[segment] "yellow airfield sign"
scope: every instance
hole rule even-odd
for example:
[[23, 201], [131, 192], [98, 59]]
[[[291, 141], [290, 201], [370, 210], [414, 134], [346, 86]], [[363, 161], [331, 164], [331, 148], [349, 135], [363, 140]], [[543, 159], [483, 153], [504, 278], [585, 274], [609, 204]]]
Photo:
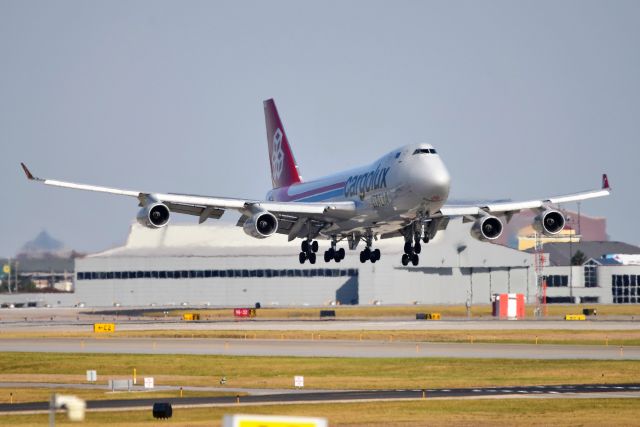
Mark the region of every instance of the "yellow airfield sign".
[[225, 415], [223, 419], [223, 427], [328, 427], [327, 419], [322, 418], [299, 417], [279, 416], [244, 415], [237, 414], [232, 415]]
[[95, 323], [93, 326], [94, 333], [108, 333], [115, 332], [115, 324], [111, 323]]

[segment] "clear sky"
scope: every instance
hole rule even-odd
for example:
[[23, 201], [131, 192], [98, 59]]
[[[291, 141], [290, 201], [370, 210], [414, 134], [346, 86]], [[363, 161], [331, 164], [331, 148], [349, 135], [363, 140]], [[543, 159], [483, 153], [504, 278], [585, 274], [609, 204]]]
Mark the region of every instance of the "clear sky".
[[75, 250], [101, 250], [123, 243], [138, 209], [134, 199], [39, 186], [24, 179], [18, 163], [24, 160], [38, 176], [147, 191], [262, 198], [270, 184], [262, 101], [274, 96], [304, 178], [314, 178], [337, 170], [364, 164], [404, 143], [431, 142], [438, 149], [452, 176], [452, 197], [530, 199], [599, 187], [601, 172], [608, 171], [614, 192], [608, 199], [582, 202], [583, 213], [607, 217], [609, 234], [614, 239], [640, 244], [638, 183], [640, 175], [640, 2], [636, 1], [250, 1], [141, 1], [113, 2], [0, 0], [0, 180], [3, 194], [0, 212], [0, 256], [11, 255], [44, 228]]

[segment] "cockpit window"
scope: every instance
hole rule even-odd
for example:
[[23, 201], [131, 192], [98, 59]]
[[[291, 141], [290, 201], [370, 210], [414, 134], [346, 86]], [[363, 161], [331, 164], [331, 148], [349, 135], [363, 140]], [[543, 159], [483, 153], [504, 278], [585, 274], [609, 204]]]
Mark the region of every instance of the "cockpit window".
[[432, 148], [426, 148], [422, 149], [416, 149], [413, 154], [413, 155], [420, 154], [436, 154], [436, 150]]

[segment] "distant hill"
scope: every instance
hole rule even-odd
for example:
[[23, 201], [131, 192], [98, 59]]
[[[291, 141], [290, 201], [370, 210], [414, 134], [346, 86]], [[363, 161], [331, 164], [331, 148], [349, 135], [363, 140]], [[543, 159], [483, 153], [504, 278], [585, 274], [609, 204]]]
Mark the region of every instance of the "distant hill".
[[24, 244], [20, 251], [20, 255], [33, 255], [47, 253], [57, 253], [67, 251], [63, 243], [49, 235], [47, 231], [43, 230], [32, 240]]
[[56, 272], [73, 271], [74, 265], [74, 258], [83, 256], [83, 254], [78, 253], [66, 247], [64, 243], [53, 237], [44, 229], [32, 240], [24, 244], [15, 258], [19, 266], [18, 268], [21, 273], [32, 272]]

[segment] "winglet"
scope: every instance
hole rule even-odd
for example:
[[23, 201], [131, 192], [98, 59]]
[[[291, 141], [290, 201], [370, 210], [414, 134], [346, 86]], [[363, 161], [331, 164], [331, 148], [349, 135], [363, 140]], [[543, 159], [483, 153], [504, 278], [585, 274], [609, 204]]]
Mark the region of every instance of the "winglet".
[[21, 166], [26, 176], [29, 180], [37, 180], [29, 170], [25, 164], [21, 162]]
[[602, 177], [602, 189], [607, 190], [611, 189], [610, 188], [609, 182], [608, 179], [607, 174], [603, 174]]

